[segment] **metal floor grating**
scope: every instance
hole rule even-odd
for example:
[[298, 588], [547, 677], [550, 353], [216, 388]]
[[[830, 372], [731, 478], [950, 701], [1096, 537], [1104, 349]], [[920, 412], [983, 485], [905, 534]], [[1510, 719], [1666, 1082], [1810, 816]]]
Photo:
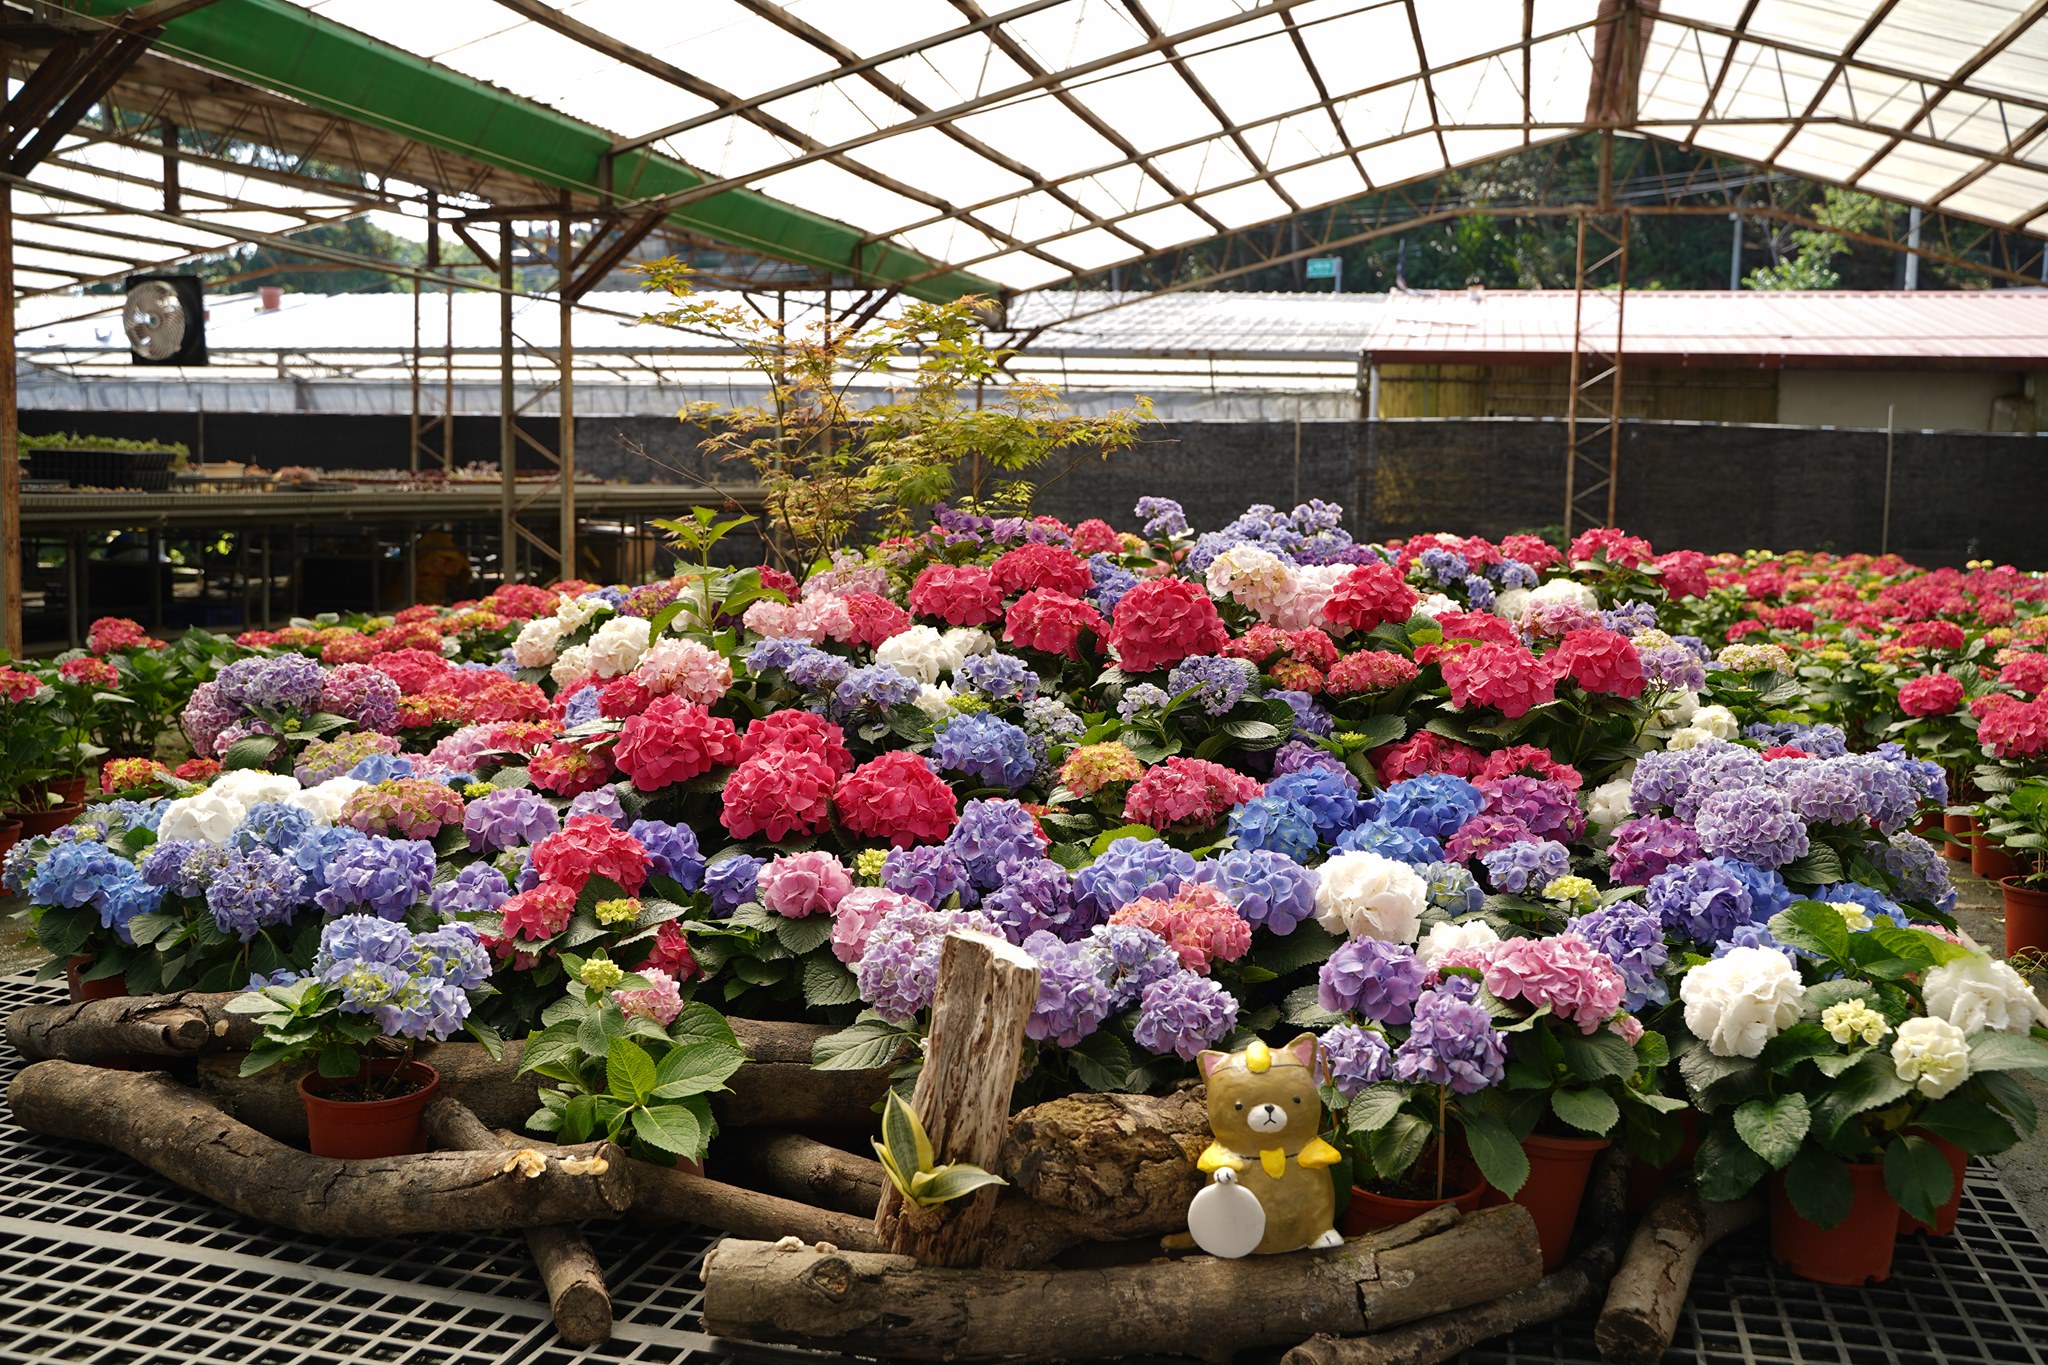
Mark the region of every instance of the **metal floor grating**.
[[[696, 1329], [701, 1293], [696, 1272], [711, 1235], [594, 1226], [588, 1234], [612, 1289], [618, 1319], [612, 1341], [585, 1351], [561, 1346], [522, 1239], [498, 1234], [335, 1242], [284, 1232], [235, 1215], [111, 1152], [27, 1135], [0, 1112], [0, 1362], [76, 1362], [80, 1365], [587, 1365], [820, 1364], [831, 1357], [716, 1340]], [[1667, 1365], [1878, 1365], [1983, 1361], [2048, 1365], [2048, 1253], [1988, 1169], [1973, 1166], [1954, 1238], [1901, 1242], [1890, 1282], [1863, 1291], [1822, 1287], [1775, 1271], [1758, 1236], [1727, 1243], [1703, 1263]], [[1536, 1328], [1468, 1353], [1465, 1365], [1598, 1365], [1588, 1317]], [[0, 1009], [62, 997], [62, 986], [0, 978]], [[0, 1086], [22, 1063], [0, 1047]]]

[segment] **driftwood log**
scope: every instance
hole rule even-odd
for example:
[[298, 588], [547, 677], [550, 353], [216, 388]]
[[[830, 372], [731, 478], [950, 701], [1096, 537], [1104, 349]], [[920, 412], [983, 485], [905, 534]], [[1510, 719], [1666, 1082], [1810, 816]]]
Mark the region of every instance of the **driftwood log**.
[[198, 1093], [160, 1073], [115, 1072], [61, 1060], [33, 1063], [15, 1076], [7, 1095], [14, 1119], [31, 1132], [108, 1146], [239, 1213], [300, 1231], [335, 1237], [414, 1235], [571, 1223], [619, 1215], [631, 1202], [631, 1180], [622, 1151], [608, 1142], [565, 1148], [536, 1146], [525, 1162], [499, 1151], [449, 1151], [349, 1161], [315, 1157], [280, 1143], [223, 1113]]
[[786, 1244], [726, 1240], [704, 1262], [706, 1329], [716, 1335], [789, 1343], [899, 1360], [982, 1360], [1185, 1355], [1221, 1361], [1240, 1349], [1297, 1342], [1305, 1330], [1347, 1335], [1376, 1331], [1528, 1289], [1541, 1279], [1541, 1256], [1533, 1221], [1519, 1205], [1507, 1205], [1461, 1217], [1448, 1206], [1405, 1225], [1330, 1249], [1225, 1261], [1204, 1257], [1104, 1269], [1011, 1271], [931, 1268], [904, 1256], [823, 1251]]
[[689, 1171], [629, 1160], [634, 1190], [632, 1218], [643, 1225], [662, 1226], [693, 1224], [716, 1228], [739, 1237], [775, 1240], [788, 1237], [864, 1252], [881, 1249], [872, 1218], [842, 1213], [713, 1180]]
[[1649, 1365], [1661, 1359], [1673, 1340], [1700, 1255], [1721, 1239], [1763, 1217], [1763, 1197], [1755, 1193], [1740, 1201], [1716, 1202], [1702, 1200], [1694, 1183], [1688, 1179], [1666, 1190], [1639, 1224], [1615, 1274], [1595, 1329], [1595, 1342], [1604, 1358], [1627, 1365]]
[[225, 1007], [235, 993], [182, 992], [168, 995], [110, 998], [67, 1004], [23, 1007], [9, 1013], [6, 1023], [6, 1041], [22, 1056], [32, 1061], [58, 1058], [87, 1062], [130, 1056], [175, 1057], [213, 1051], [248, 1050], [259, 1032], [250, 1016], [230, 1014]]
[[[834, 1029], [808, 1024], [732, 1019], [730, 1023], [749, 1061], [729, 1081], [730, 1091], [710, 1097], [721, 1128], [765, 1126], [851, 1126], [870, 1131], [874, 1122], [873, 1108], [887, 1088], [889, 1067], [868, 1071], [815, 1071], [810, 1063], [812, 1045]], [[416, 1055], [440, 1071], [442, 1091], [462, 1101], [486, 1126], [522, 1129], [538, 1106], [538, 1078], [518, 1073], [523, 1043], [507, 1042], [502, 1061], [494, 1061], [479, 1043], [454, 1042], [422, 1047]], [[240, 1055], [221, 1052], [198, 1060], [199, 1082], [224, 1108], [254, 1128], [286, 1141], [304, 1141], [305, 1113], [296, 1091], [297, 1073], [280, 1067], [247, 1079], [239, 1076]]]
[[1613, 1273], [1629, 1231], [1624, 1208], [1629, 1157], [1621, 1148], [1609, 1148], [1588, 1190], [1579, 1226], [1593, 1237], [1572, 1260], [1534, 1286], [1457, 1312], [1440, 1314], [1383, 1333], [1360, 1337], [1318, 1335], [1287, 1352], [1281, 1365], [1440, 1365], [1481, 1342], [1594, 1307]]
[[[925, 1129], [938, 1164], [969, 1163], [994, 1172], [999, 1168], [1026, 1027], [1038, 997], [1039, 972], [1035, 960], [1011, 943], [987, 934], [955, 931], [943, 942], [924, 1060], [910, 1104]], [[933, 1208], [908, 1202], [892, 1182], [883, 1184], [874, 1222], [884, 1247], [932, 1265], [961, 1267], [979, 1264], [985, 1251], [984, 1233], [993, 1218], [1000, 1190], [994, 1184]]]
[[[528, 1227], [523, 1234], [543, 1281], [559, 1335], [571, 1346], [592, 1346], [610, 1338], [614, 1309], [600, 1266], [586, 1239], [573, 1225]], [[488, 1128], [456, 1100], [437, 1097], [422, 1115], [423, 1127], [434, 1145], [451, 1150], [518, 1150], [528, 1147], [522, 1139], [507, 1137]]]
[[1188, 1205], [1205, 1180], [1194, 1164], [1211, 1139], [1203, 1090], [1191, 1086], [1163, 1096], [1132, 1094], [1079, 1094], [1026, 1108], [1013, 1116], [1002, 1156], [1002, 1172], [1019, 1193], [1043, 1205], [1079, 1215], [1095, 1228], [1098, 1238], [1131, 1238], [1164, 1235], [1184, 1229]]

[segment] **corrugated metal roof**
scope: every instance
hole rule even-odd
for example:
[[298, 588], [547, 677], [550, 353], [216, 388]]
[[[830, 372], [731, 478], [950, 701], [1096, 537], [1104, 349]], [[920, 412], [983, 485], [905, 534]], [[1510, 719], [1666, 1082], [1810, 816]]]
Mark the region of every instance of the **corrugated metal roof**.
[[[1736, 292], [1638, 290], [1626, 294], [1621, 349], [1632, 362], [1706, 366], [1829, 367], [2048, 368], [2048, 290]], [[1448, 292], [1394, 296], [1379, 314], [1363, 346], [1381, 363], [1539, 363], [1564, 360], [1572, 351], [1574, 294], [1561, 291]], [[1611, 347], [1614, 308], [1598, 303], [1586, 313], [1597, 342]]]

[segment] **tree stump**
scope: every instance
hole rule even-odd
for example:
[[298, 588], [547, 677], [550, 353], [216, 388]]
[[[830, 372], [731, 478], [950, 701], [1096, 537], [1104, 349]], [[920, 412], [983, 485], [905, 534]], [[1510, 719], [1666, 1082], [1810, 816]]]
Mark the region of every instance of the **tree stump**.
[[1483, 1303], [1529, 1288], [1541, 1279], [1541, 1255], [1533, 1221], [1521, 1206], [1511, 1204], [1460, 1217], [1453, 1208], [1438, 1209], [1411, 1223], [1322, 1252], [1304, 1251], [1226, 1261], [1204, 1256], [1103, 1269], [1017, 1271], [935, 1268], [898, 1255], [827, 1252], [784, 1244], [727, 1240], [712, 1250], [704, 1264], [706, 1329], [716, 1335], [794, 1344], [894, 1360], [945, 1361], [1188, 1355], [1219, 1362], [1240, 1349], [1296, 1343], [1309, 1331], [1352, 1336]]
[[1190, 1086], [1164, 1096], [1129, 1094], [1078, 1094], [1029, 1107], [1014, 1115], [1002, 1157], [1002, 1172], [1018, 1192], [1043, 1205], [1073, 1213], [1099, 1229], [1097, 1237], [1128, 1238], [1158, 1236], [1184, 1229], [1188, 1205], [1205, 1181], [1195, 1163], [1210, 1140], [1205, 1097], [1200, 1087]]
[[[1009, 1125], [1009, 1108], [1027, 1023], [1037, 999], [1039, 973], [1033, 959], [1016, 946], [987, 934], [957, 931], [944, 940], [925, 1059], [910, 1104], [927, 1131], [938, 1163], [966, 1162], [997, 1171]], [[983, 1235], [995, 1211], [999, 1188], [992, 1185], [933, 1209], [908, 1203], [891, 1182], [883, 1188], [874, 1219], [884, 1247], [933, 1265], [966, 1266], [980, 1262]]]
[[1662, 1357], [1674, 1338], [1696, 1266], [1703, 1252], [1724, 1237], [1761, 1219], [1764, 1211], [1763, 1195], [1754, 1193], [1740, 1201], [1716, 1202], [1703, 1200], [1691, 1179], [1668, 1188], [1638, 1226], [1615, 1274], [1595, 1329], [1595, 1341], [1603, 1357], [1627, 1365], [1652, 1365]]

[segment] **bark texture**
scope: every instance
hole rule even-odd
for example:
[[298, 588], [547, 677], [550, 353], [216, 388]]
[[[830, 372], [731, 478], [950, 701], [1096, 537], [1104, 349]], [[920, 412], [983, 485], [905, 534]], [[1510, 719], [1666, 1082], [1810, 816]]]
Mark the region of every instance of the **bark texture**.
[[1627, 1365], [1651, 1365], [1661, 1359], [1673, 1339], [1700, 1255], [1722, 1238], [1761, 1219], [1765, 1207], [1761, 1193], [1754, 1193], [1741, 1201], [1711, 1202], [1702, 1200], [1689, 1179], [1666, 1190], [1639, 1224], [1616, 1272], [1595, 1329], [1595, 1342], [1604, 1358]]
[[225, 1007], [235, 993], [184, 992], [170, 995], [107, 998], [70, 1004], [28, 1006], [10, 1012], [5, 1026], [8, 1044], [30, 1061], [58, 1058], [82, 1062], [111, 1060], [132, 1056], [176, 1057], [252, 1046], [258, 1031], [249, 1017], [228, 1013]]
[[1006, 1271], [933, 1268], [896, 1255], [820, 1251], [788, 1244], [726, 1241], [705, 1260], [705, 1325], [712, 1334], [824, 1348], [897, 1360], [986, 1360], [1187, 1355], [1220, 1362], [1242, 1348], [1297, 1343], [1305, 1330], [1351, 1335], [1384, 1329], [1527, 1290], [1541, 1279], [1540, 1251], [1533, 1222], [1520, 1206], [1509, 1205], [1461, 1217], [1449, 1208], [1325, 1252], [1298, 1252], [1228, 1261], [1205, 1257], [1103, 1269]]
[[1102, 1238], [1133, 1238], [1183, 1231], [1189, 1203], [1205, 1181], [1195, 1164], [1210, 1138], [1205, 1101], [1200, 1087], [1189, 1087], [1164, 1096], [1124, 1094], [1075, 1095], [1030, 1107], [1014, 1115], [1002, 1157], [1002, 1172], [1019, 1193], [1046, 1206], [1082, 1216]]
[[629, 1160], [634, 1190], [633, 1215], [637, 1222], [652, 1225], [696, 1224], [722, 1230], [734, 1236], [774, 1241], [787, 1237], [853, 1250], [870, 1251], [881, 1249], [872, 1219], [833, 1211], [720, 1182], [685, 1170]]
[[41, 1135], [93, 1142], [120, 1151], [174, 1181], [240, 1213], [295, 1230], [333, 1237], [382, 1236], [526, 1227], [616, 1216], [631, 1202], [631, 1180], [622, 1151], [603, 1141], [570, 1148], [535, 1147], [528, 1162], [508, 1159], [503, 1151], [448, 1151], [361, 1160], [322, 1159], [283, 1145], [223, 1113], [198, 1093], [159, 1073], [113, 1072], [61, 1059], [35, 1063], [16, 1075], [7, 1096], [15, 1121]]

